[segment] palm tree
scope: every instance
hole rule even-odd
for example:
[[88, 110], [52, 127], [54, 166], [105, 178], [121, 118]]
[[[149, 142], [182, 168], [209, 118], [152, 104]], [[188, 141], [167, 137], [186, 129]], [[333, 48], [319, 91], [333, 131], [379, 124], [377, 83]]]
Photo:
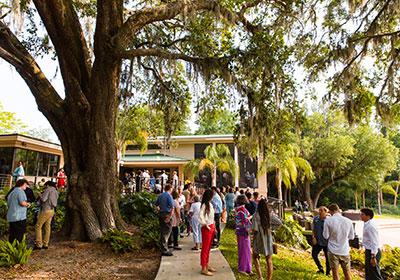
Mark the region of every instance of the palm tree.
[[381, 185], [381, 189], [382, 193], [390, 194], [394, 196], [394, 201], [393, 205], [396, 206], [397, 204], [397, 200], [398, 192], [400, 184], [400, 181], [389, 181], [387, 182], [386, 182]]
[[286, 187], [291, 190], [292, 184], [296, 185], [300, 173], [301, 175], [300, 180], [302, 181], [306, 178], [311, 181], [314, 177], [314, 175], [310, 163], [306, 160], [298, 156], [295, 147], [290, 144], [285, 145], [280, 145], [274, 153], [270, 152], [265, 158], [258, 173], [263, 173], [266, 171], [275, 171], [275, 185], [277, 189], [278, 199], [283, 200], [282, 191], [282, 182]]
[[184, 165], [184, 172], [192, 181], [196, 177], [201, 170], [208, 169], [211, 171], [212, 181], [212, 186], [216, 186], [217, 170], [221, 172], [229, 172], [234, 178], [238, 171], [238, 166], [233, 158], [230, 153], [228, 146], [223, 144], [219, 144], [217, 145], [210, 145], [204, 150], [205, 158], [199, 159], [194, 159], [190, 161]]

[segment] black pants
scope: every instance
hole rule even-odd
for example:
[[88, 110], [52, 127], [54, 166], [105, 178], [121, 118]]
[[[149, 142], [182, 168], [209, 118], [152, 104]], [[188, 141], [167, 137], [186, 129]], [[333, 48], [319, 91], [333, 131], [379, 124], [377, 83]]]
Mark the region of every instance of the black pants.
[[172, 227], [172, 235], [171, 235], [168, 243], [169, 245], [173, 244], [174, 247], [178, 247], [179, 245], [178, 246], [179, 235], [180, 231], [178, 226], [174, 227]]
[[214, 215], [215, 227], [216, 229], [214, 239], [214, 245], [219, 245], [221, 232], [220, 226], [221, 214], [219, 213], [215, 213]]
[[376, 260], [377, 264], [374, 268], [370, 263], [371, 259], [371, 251], [369, 250], [365, 250], [365, 274], [366, 280], [383, 280], [382, 276], [381, 275], [379, 263], [381, 258], [381, 251], [379, 250], [375, 257], [376, 257]]
[[319, 270], [319, 271], [323, 271], [323, 268], [318, 257], [318, 256], [322, 249], [323, 250], [325, 258], [326, 264], [326, 274], [329, 274], [330, 272], [330, 267], [328, 259], [328, 251], [327, 246], [314, 245], [312, 248], [312, 256]]
[[160, 239], [161, 251], [164, 252], [168, 252], [168, 241], [171, 234], [172, 228], [171, 222], [170, 220], [167, 224], [165, 221], [165, 217], [169, 215], [169, 213], [161, 213], [159, 214], [160, 234]]
[[11, 244], [14, 240], [18, 240], [20, 243], [23, 239], [24, 235], [26, 232], [26, 228], [27, 224], [26, 223], [26, 219], [21, 221], [11, 222], [9, 224], [9, 241]]

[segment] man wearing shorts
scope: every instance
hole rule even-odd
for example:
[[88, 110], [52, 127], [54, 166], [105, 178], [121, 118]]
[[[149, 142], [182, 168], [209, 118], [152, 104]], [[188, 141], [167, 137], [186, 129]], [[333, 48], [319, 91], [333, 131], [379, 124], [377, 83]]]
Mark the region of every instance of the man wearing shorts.
[[328, 207], [330, 214], [333, 216], [325, 220], [323, 232], [323, 237], [328, 240], [328, 258], [329, 262], [332, 272], [334, 280], [339, 280], [339, 265], [341, 266], [346, 280], [351, 280], [350, 263], [350, 251], [349, 240], [354, 239], [354, 231], [352, 223], [350, 219], [346, 218], [341, 215], [340, 210], [337, 204], [332, 204]]

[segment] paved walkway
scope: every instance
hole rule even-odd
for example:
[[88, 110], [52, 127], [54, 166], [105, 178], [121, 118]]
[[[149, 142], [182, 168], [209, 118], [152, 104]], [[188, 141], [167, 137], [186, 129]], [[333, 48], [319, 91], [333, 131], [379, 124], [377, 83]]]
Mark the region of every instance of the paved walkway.
[[235, 277], [229, 265], [219, 249], [212, 249], [210, 256], [210, 264], [217, 270], [212, 277], [201, 275], [200, 258], [200, 251], [194, 251], [190, 249], [193, 247], [193, 239], [191, 235], [180, 240], [181, 251], [173, 251], [174, 256], [168, 257], [163, 256], [161, 262], [159, 270], [155, 280], [193, 280], [202, 279], [225, 280], [235, 280]]

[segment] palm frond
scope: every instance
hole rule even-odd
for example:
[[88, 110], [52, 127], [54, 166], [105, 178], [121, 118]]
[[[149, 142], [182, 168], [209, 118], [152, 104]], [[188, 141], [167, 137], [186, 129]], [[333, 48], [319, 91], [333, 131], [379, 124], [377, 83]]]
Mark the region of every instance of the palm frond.
[[208, 145], [204, 151], [205, 157], [209, 160], [213, 162], [214, 162], [218, 159], [218, 155], [216, 150], [214, 146], [210, 145], [209, 146]]
[[297, 177], [298, 173], [295, 161], [291, 158], [289, 158], [285, 160], [284, 163], [283, 173], [287, 173], [286, 174], [293, 183], [296, 183], [297, 181]]
[[222, 158], [231, 157], [231, 154], [228, 146], [224, 144], [218, 144], [215, 149], [217, 154], [219, 158]]
[[207, 158], [203, 159], [201, 159], [199, 163], [199, 170], [204, 170], [202, 169], [208, 168], [212, 170], [214, 167], [214, 163], [212, 161]]
[[308, 161], [303, 158], [299, 157], [294, 157], [293, 159], [296, 165], [297, 169], [302, 171], [303, 175], [308, 179], [311, 180], [315, 178], [313, 170], [311, 165]]
[[397, 197], [397, 193], [396, 192], [391, 185], [389, 185], [385, 183], [386, 184], [381, 185], [381, 189], [383, 193], [389, 194], [394, 196]]

